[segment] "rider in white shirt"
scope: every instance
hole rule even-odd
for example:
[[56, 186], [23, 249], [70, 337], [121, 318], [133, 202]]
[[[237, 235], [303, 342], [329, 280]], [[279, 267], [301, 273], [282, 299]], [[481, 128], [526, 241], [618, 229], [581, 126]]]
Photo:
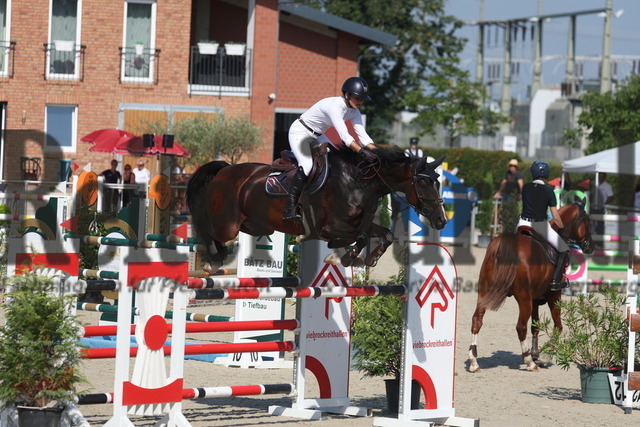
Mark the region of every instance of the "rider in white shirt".
[[405, 150], [405, 154], [410, 157], [412, 158], [416, 158], [420, 159], [425, 156], [424, 155], [423, 151], [419, 148], [418, 149], [418, 144], [419, 140], [417, 137], [414, 137], [410, 138], [410, 147]]
[[[371, 101], [366, 81], [359, 77], [351, 77], [344, 82], [342, 88], [342, 96], [324, 98], [316, 103], [291, 124], [288, 135], [290, 147], [298, 162], [299, 168], [293, 179], [287, 206], [284, 213], [284, 219], [299, 220], [300, 216], [296, 211], [297, 205], [302, 188], [312, 168], [311, 144], [321, 136], [331, 127], [335, 128], [341, 140], [354, 151], [361, 154], [367, 162], [374, 162], [377, 158], [373, 151], [375, 146], [372, 140], [365, 130], [359, 108], [365, 101]], [[359, 141], [357, 141], [351, 136], [345, 123], [346, 120], [350, 120]]]

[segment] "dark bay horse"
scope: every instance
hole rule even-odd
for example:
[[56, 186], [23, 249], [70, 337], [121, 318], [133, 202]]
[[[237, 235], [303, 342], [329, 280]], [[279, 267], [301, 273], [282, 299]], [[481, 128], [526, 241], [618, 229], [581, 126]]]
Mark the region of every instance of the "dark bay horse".
[[[469, 351], [470, 371], [475, 372], [479, 370], [477, 359], [477, 338], [483, 323], [483, 318], [487, 309], [498, 310], [508, 296], [513, 296], [518, 303], [519, 315], [516, 327], [521, 346], [523, 358], [528, 370], [537, 370], [540, 351], [538, 345], [538, 330], [531, 324], [532, 344], [531, 350], [525, 343], [529, 318], [537, 322], [539, 318], [538, 306], [547, 303], [550, 309], [555, 328], [562, 330], [560, 310], [555, 303], [561, 299], [561, 291], [549, 291], [549, 285], [552, 279], [555, 267], [541, 244], [523, 232], [500, 234], [489, 244], [479, 273], [477, 306], [473, 315], [471, 328], [472, 342]], [[565, 227], [561, 237], [571, 246], [579, 246], [584, 253], [593, 253], [593, 243], [590, 232], [590, 219], [580, 203], [562, 206], [558, 211]]]
[[429, 163], [426, 158], [415, 160], [407, 157], [401, 149], [378, 147], [375, 151], [380, 161], [378, 164], [367, 164], [348, 148], [329, 151], [329, 176], [323, 188], [314, 194], [302, 193], [303, 223], [282, 219], [287, 197], [271, 197], [265, 192], [265, 182], [272, 169], [270, 165], [255, 163], [228, 164], [222, 161], [213, 161], [198, 169], [188, 183], [187, 198], [195, 233], [205, 242], [206, 252], [203, 256], [206, 270], [215, 270], [221, 266], [227, 254], [225, 243], [235, 238], [240, 231], [255, 236], [269, 235], [276, 231], [297, 235], [303, 235], [303, 239], [317, 239], [328, 241], [331, 248], [341, 248], [353, 245], [340, 260], [344, 266], [352, 265], [370, 237], [379, 237], [383, 240], [365, 259], [365, 265], [373, 266], [393, 241], [393, 234], [387, 229], [373, 222], [379, 198], [394, 191], [405, 193], [410, 204], [429, 220], [432, 227], [442, 229], [448, 221], [439, 191], [438, 175], [435, 170], [445, 157]]

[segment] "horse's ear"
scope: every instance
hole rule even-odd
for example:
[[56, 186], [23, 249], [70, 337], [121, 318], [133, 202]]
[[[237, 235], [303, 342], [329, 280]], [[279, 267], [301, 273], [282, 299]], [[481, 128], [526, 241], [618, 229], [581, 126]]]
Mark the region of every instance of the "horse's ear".
[[430, 163], [429, 162], [429, 166], [433, 168], [434, 170], [439, 166], [440, 166], [445, 159], [446, 157], [446, 155], [444, 155]]

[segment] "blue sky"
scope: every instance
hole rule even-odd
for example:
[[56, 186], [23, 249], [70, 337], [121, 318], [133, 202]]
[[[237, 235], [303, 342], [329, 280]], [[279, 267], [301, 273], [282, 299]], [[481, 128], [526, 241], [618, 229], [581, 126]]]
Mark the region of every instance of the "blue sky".
[[[612, 57], [624, 55], [618, 66], [618, 75], [621, 79], [632, 72], [633, 60], [637, 61], [636, 67], [640, 66], [640, 0], [613, 0], [613, 12], [623, 10], [622, 14], [613, 20]], [[548, 58], [543, 64], [543, 84], [558, 85], [564, 79], [565, 65], [564, 59], [553, 58], [554, 55], [563, 55], [567, 54], [569, 18], [560, 18], [544, 23], [542, 56]], [[604, 19], [595, 15], [585, 15], [577, 17], [576, 34], [576, 57], [601, 56], [603, 44]], [[493, 20], [520, 18], [538, 15], [539, 0], [484, 0], [484, 20]], [[517, 40], [513, 42], [512, 57], [521, 62], [520, 73], [514, 76], [514, 87], [513, 96], [524, 100], [526, 96], [526, 87], [531, 83], [532, 75], [533, 41], [528, 30], [523, 40], [522, 34], [518, 34]], [[542, 0], [542, 15], [554, 14], [605, 8], [606, 0]], [[479, 20], [482, 0], [448, 0], [446, 4], [446, 12], [466, 22]], [[473, 78], [475, 78], [476, 41], [478, 33], [477, 26], [466, 26], [457, 35], [470, 39], [461, 56], [464, 68], [469, 69]], [[502, 60], [504, 53], [502, 45], [502, 34], [492, 29], [487, 34], [488, 41], [485, 45], [486, 60]], [[598, 75], [597, 61], [584, 60], [584, 78], [589, 79], [596, 79]]]

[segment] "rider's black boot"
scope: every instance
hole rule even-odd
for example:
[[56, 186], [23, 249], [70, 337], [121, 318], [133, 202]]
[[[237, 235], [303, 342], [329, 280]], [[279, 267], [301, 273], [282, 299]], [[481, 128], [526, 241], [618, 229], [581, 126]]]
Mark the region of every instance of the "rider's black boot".
[[558, 291], [568, 286], [568, 281], [561, 281], [565, 271], [567, 261], [569, 260], [569, 250], [564, 252], [559, 252], [555, 270], [553, 278], [550, 284], [550, 291]]
[[297, 209], [298, 201], [300, 196], [303, 185], [307, 181], [307, 177], [302, 168], [298, 168], [296, 174], [294, 175], [289, 193], [287, 206], [284, 212], [284, 220], [298, 220], [302, 217], [298, 214]]

